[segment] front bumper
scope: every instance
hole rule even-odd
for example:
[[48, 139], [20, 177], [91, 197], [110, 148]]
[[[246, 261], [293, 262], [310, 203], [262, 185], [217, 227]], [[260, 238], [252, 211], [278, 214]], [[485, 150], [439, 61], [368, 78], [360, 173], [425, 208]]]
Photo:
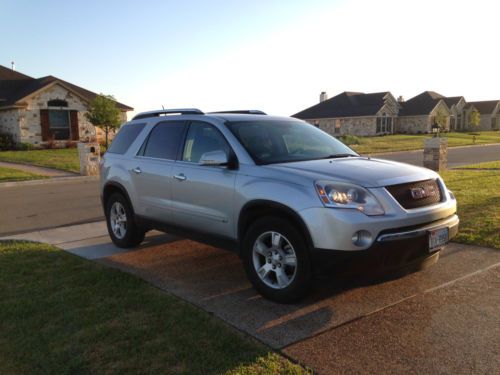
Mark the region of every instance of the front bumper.
[[382, 231], [374, 242], [369, 248], [359, 251], [346, 251], [316, 248], [311, 250], [312, 261], [315, 273], [339, 273], [344, 274], [375, 273], [386, 272], [411, 266], [418, 268], [425, 263], [428, 258], [433, 257], [437, 260], [439, 251], [429, 252], [428, 232], [448, 227], [449, 241], [458, 234], [459, 217], [455, 214], [449, 217], [420, 226], [406, 227]]

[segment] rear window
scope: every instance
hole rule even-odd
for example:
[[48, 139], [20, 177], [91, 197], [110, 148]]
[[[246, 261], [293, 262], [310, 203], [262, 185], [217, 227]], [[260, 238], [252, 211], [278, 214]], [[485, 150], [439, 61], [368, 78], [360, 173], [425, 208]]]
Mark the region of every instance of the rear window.
[[111, 153], [120, 154], [124, 154], [142, 130], [146, 124], [142, 123], [140, 124], [132, 124], [124, 126], [120, 129], [114, 139], [109, 148], [107, 152]]
[[185, 121], [170, 121], [168, 122], [163, 122], [156, 125], [151, 132], [145, 143], [144, 152], [143, 156], [171, 160], [175, 160], [177, 155], [178, 149], [182, 142], [182, 137], [185, 130]]

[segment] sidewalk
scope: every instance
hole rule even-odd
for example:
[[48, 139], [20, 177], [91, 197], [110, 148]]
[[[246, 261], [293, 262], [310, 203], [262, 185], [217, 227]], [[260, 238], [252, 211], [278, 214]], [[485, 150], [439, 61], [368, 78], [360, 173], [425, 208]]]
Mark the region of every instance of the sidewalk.
[[79, 176], [78, 174], [71, 172], [56, 169], [25, 164], [8, 162], [0, 161], [0, 167], [10, 168], [32, 173], [50, 177], [62, 177]]
[[72, 253], [133, 274], [162, 289], [202, 308], [233, 326], [323, 374], [347, 372], [360, 373], [399, 373], [403, 372], [452, 373], [499, 373], [498, 337], [500, 298], [500, 250], [451, 243], [442, 253], [439, 262], [430, 268], [393, 280], [361, 283], [355, 280], [341, 281], [333, 279], [316, 281], [310, 296], [296, 305], [279, 305], [261, 298], [247, 281], [240, 259], [236, 254], [198, 243], [155, 232], [149, 233], [145, 242], [137, 249], [118, 249], [110, 243], [104, 222], [93, 223], [35, 232], [9, 237], [13, 239], [24, 239], [47, 242]]

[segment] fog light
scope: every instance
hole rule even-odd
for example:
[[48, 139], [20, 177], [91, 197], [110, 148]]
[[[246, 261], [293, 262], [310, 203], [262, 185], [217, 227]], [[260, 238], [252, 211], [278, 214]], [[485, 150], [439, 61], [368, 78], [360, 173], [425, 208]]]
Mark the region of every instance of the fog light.
[[365, 230], [362, 230], [355, 232], [352, 237], [352, 241], [354, 245], [361, 247], [365, 247], [369, 246], [372, 242], [372, 237], [371, 233]]

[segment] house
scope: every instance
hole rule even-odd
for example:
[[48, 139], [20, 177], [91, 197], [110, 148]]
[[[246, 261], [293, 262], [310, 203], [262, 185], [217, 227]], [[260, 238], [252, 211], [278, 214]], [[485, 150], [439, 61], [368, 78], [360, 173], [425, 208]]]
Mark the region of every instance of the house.
[[449, 122], [450, 124], [449, 131], [457, 131], [465, 129], [465, 119], [463, 115], [464, 109], [466, 105], [466, 102], [463, 96], [457, 96], [455, 97], [444, 97], [443, 99], [449, 109], [450, 113], [450, 118]]
[[[491, 101], [482, 101], [468, 102], [465, 108], [464, 118], [468, 121], [471, 112], [475, 110], [480, 113], [480, 121], [479, 126], [475, 129], [483, 131], [486, 130], [495, 130], [500, 129], [500, 100], [493, 100]], [[473, 130], [468, 123], [468, 126], [463, 129]]]
[[[40, 144], [51, 141], [76, 141], [96, 137], [96, 129], [85, 117], [89, 103], [97, 94], [78, 86], [53, 76], [48, 76], [40, 78], [34, 78], [0, 65], [0, 133], [7, 133], [12, 135], [15, 142], [20, 143]], [[127, 118], [126, 113], [133, 110], [133, 108], [117, 102], [117, 106], [121, 113], [121, 119], [124, 123]]]
[[320, 96], [320, 103], [306, 109], [293, 115], [292, 117], [302, 119], [334, 135], [344, 135], [349, 134], [363, 136], [371, 136], [381, 134], [392, 134], [394, 130], [395, 119], [398, 115], [399, 108], [398, 103], [390, 92], [369, 93], [351, 92], [344, 92], [327, 100], [326, 93], [322, 92]]
[[[414, 134], [423, 133], [428, 133], [432, 132], [432, 125], [439, 124], [443, 130], [449, 130], [450, 126], [450, 110], [445, 100], [448, 99], [443, 96], [432, 91], [426, 91], [408, 100], [400, 102], [400, 109], [397, 121], [397, 133], [404, 133]], [[457, 105], [461, 100], [449, 100]]]

